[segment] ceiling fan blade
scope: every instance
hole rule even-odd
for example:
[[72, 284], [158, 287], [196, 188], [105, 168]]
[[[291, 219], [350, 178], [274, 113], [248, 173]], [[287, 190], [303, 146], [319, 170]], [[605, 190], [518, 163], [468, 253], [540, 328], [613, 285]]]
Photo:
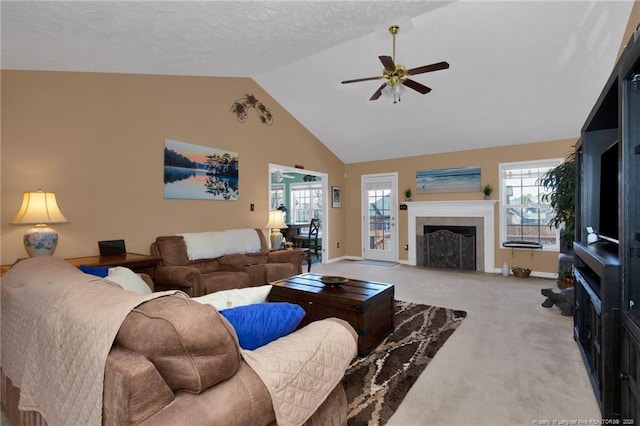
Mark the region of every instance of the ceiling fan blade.
[[402, 83], [406, 86], [411, 88], [423, 94], [429, 93], [432, 89], [422, 84], [410, 79], [405, 79]]
[[372, 101], [377, 100], [381, 96], [383, 88], [386, 86], [386, 83], [385, 83], [378, 88], [370, 98], [369, 100]]
[[449, 64], [445, 61], [432, 64], [414, 68], [407, 70], [407, 75], [414, 75], [434, 71], [441, 70], [449, 68]]
[[390, 72], [394, 72], [396, 71], [396, 67], [393, 59], [389, 56], [379, 56], [379, 58], [383, 65], [386, 70]]
[[380, 79], [385, 77], [382, 76], [379, 76], [375, 77], [371, 77], [355, 79], [342, 81], [341, 83], [344, 84], [359, 82]]

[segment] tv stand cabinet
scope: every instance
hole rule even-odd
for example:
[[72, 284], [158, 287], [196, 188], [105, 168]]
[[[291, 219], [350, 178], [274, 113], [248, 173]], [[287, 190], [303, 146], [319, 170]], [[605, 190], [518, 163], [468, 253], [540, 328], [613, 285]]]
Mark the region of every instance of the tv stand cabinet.
[[585, 245], [581, 243], [574, 243], [575, 267], [574, 272], [575, 278], [574, 337], [578, 343], [604, 418], [617, 418], [620, 414], [620, 389], [618, 376], [620, 369], [620, 335], [619, 331], [620, 309], [620, 266], [617, 256], [599, 245]]
[[[602, 411], [602, 417], [616, 424], [637, 424], [640, 420], [640, 29], [629, 40], [583, 127], [580, 139], [576, 145], [576, 187], [575, 262], [574, 266], [575, 282], [574, 337], [580, 348]], [[605, 228], [608, 236], [619, 242], [600, 242], [588, 245], [585, 227]], [[617, 176], [617, 197], [610, 197], [611, 191], [601, 194]], [[617, 162], [605, 153], [616, 142], [618, 151]], [[610, 226], [617, 218], [618, 227]]]

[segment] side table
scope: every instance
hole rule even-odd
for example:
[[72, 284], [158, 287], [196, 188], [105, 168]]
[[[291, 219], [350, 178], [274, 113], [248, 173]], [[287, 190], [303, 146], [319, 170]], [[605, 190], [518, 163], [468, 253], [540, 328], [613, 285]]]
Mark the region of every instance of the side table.
[[122, 255], [108, 256], [93, 256], [70, 258], [64, 260], [77, 267], [84, 265], [99, 267], [109, 267], [122, 266], [130, 269], [137, 273], [144, 273], [149, 275], [153, 280], [156, 268], [161, 264], [163, 258], [155, 256], [133, 253], [127, 253]]

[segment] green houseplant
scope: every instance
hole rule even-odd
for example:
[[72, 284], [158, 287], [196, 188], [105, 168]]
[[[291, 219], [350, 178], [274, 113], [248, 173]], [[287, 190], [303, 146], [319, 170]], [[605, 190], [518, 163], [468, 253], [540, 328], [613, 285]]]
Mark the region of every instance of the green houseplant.
[[412, 192], [410, 188], [406, 188], [404, 191], [405, 201], [411, 201]]
[[566, 288], [573, 287], [574, 283], [573, 270], [571, 264], [560, 269], [558, 275], [557, 283], [559, 288], [563, 289]]
[[485, 199], [489, 199], [491, 194], [492, 193], [494, 188], [493, 187], [490, 183], [487, 183], [482, 189], [483, 194]]
[[561, 237], [561, 243], [571, 245], [574, 239], [575, 233], [575, 199], [576, 177], [575, 155], [572, 151], [563, 163], [552, 169], [542, 176], [540, 180], [541, 185], [548, 191], [542, 195], [542, 201], [548, 202], [553, 209], [554, 214], [549, 221], [549, 227], [559, 228], [562, 223], [566, 227]]

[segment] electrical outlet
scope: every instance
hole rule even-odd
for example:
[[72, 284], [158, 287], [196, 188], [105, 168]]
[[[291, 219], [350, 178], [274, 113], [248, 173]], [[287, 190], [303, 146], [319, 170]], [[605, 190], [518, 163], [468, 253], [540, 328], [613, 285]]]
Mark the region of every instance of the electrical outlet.
[[340, 248], [340, 244], [338, 241], [337, 246], [337, 248]]

